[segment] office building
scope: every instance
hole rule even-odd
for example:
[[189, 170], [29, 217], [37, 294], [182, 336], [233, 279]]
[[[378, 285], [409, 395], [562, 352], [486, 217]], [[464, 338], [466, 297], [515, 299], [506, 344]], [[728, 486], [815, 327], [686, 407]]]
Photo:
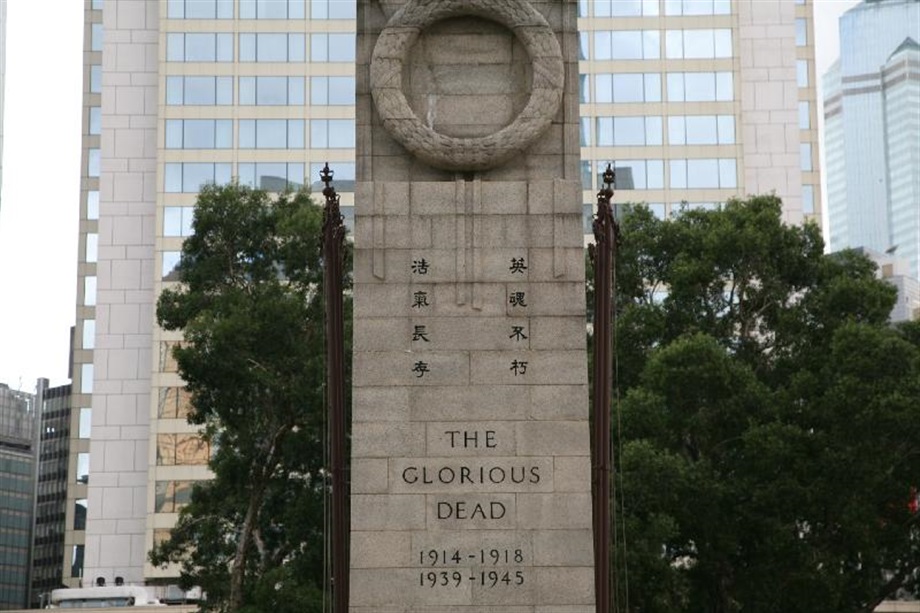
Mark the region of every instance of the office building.
[[[70, 384], [49, 388], [47, 380], [40, 380], [37, 394], [40, 411], [38, 418], [38, 468], [36, 489], [35, 512], [30, 587], [30, 604], [35, 608], [46, 602], [51, 590], [62, 587], [65, 570], [61, 563], [64, 555], [65, 520], [67, 516], [67, 503], [71, 406], [70, 402], [71, 388]], [[85, 523], [85, 501], [77, 500], [73, 515], [73, 528], [82, 528]], [[81, 435], [88, 436], [89, 424], [85, 419], [80, 421]], [[66, 569], [69, 577], [71, 568]]]
[[35, 462], [35, 396], [30, 393], [13, 390], [7, 385], [0, 382], [0, 610], [18, 609], [27, 606], [29, 568], [34, 510]]
[[910, 264], [908, 277], [920, 278], [920, 115], [920, 0], [865, 0], [844, 14], [839, 21], [841, 56], [824, 77], [825, 142], [828, 202], [828, 226], [831, 250], [860, 247], [905, 258]]
[[[154, 302], [159, 291], [169, 282], [185, 236], [189, 234], [196, 193], [203, 182], [231, 180], [272, 190], [309, 183], [316, 188], [319, 170], [326, 161], [333, 167], [347, 222], [353, 218], [355, 162], [355, 3], [347, 0], [86, 0], [84, 126], [77, 320], [74, 357], [72, 434], [79, 414], [91, 411], [91, 441], [71, 437], [70, 481], [77, 481], [77, 459], [89, 453], [89, 474], [68, 500], [68, 513], [77, 499], [88, 499], [86, 531], [71, 530], [73, 516], [68, 515], [65, 558], [83, 553], [85, 579], [123, 577], [129, 582], [169, 580], [176, 572], [146, 564], [146, 551], [169, 531], [195, 480], [206, 479], [209, 451], [184, 419], [189, 404], [169, 349], [181, 337], [154, 327]], [[618, 170], [616, 202], [646, 202], [662, 217], [687, 207], [712, 207], [735, 195], [774, 191], [783, 198], [788, 223], [819, 219], [812, 5], [804, 0], [599, 0], [579, 2], [582, 103], [582, 201], [590, 210], [599, 186], [597, 176], [610, 160]]]
[[910, 275], [910, 262], [905, 258], [890, 254], [884, 254], [863, 247], [855, 248], [872, 260], [878, 267], [877, 275], [891, 284], [897, 289], [897, 298], [889, 319], [894, 323], [915, 320], [920, 320], [920, 282], [917, 278]]
[[644, 201], [662, 218], [684, 207], [712, 207], [732, 196], [775, 191], [784, 201], [784, 220], [797, 224], [808, 218], [820, 223], [820, 182], [818, 169], [812, 2], [700, 0], [628, 1], [579, 2], [580, 53], [585, 60], [581, 66], [582, 161], [585, 204], [593, 202], [593, 194], [599, 187], [598, 178], [609, 160], [619, 170], [614, 202]]

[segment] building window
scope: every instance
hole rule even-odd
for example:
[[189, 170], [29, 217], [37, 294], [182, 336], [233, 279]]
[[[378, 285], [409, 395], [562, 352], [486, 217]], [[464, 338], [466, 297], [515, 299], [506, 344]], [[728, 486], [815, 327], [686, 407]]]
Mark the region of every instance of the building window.
[[91, 430], [92, 422], [91, 418], [92, 412], [91, 408], [84, 407], [79, 409], [79, 426], [78, 428], [79, 438], [84, 439], [89, 439], [91, 436]]
[[580, 146], [585, 147], [592, 146], [593, 142], [592, 136], [593, 130], [593, 119], [590, 117], [580, 117]]
[[178, 512], [190, 502], [193, 485], [192, 481], [157, 481], [155, 487], [155, 507], [154, 511], [157, 513], [174, 513]]
[[796, 46], [805, 46], [808, 44], [807, 25], [807, 20], [803, 18], [797, 18], [795, 21], [795, 40]]
[[166, 40], [167, 44], [166, 59], [171, 62], [233, 62], [233, 35], [229, 33], [168, 33]]
[[159, 345], [159, 360], [158, 364], [159, 372], [166, 373], [174, 373], [178, 372], [178, 364], [173, 349], [177, 346], [176, 342], [163, 341]]
[[809, 172], [813, 170], [812, 153], [812, 148], [811, 143], [800, 143], [800, 153], [801, 171]]
[[85, 498], [75, 500], [73, 528], [75, 530], [86, 530], [86, 522], [88, 506], [88, 500]]
[[803, 213], [807, 215], [811, 215], [815, 214], [814, 185], [802, 185], [802, 191]]
[[662, 118], [651, 116], [637, 116], [635, 117], [597, 117], [596, 146], [629, 146], [662, 145]]
[[[353, 191], [355, 178], [355, 162], [329, 162], [330, 167], [335, 173], [335, 185], [339, 191]], [[310, 166], [309, 180], [312, 181], [311, 188], [315, 193], [321, 191], [324, 186], [319, 179], [324, 164], [320, 163], [312, 163]]]
[[80, 393], [84, 394], [88, 394], [92, 393], [94, 372], [92, 363], [81, 364], [81, 384]]
[[102, 85], [102, 69], [101, 65], [90, 65], [90, 93], [101, 93]]
[[593, 4], [595, 17], [625, 17], [654, 16], [658, 15], [658, 0], [594, 0]]
[[356, 4], [355, 0], [311, 0], [311, 19], [354, 19], [356, 16]]
[[84, 277], [84, 306], [95, 306], [96, 302], [96, 284], [97, 279], [95, 275]]
[[315, 149], [336, 148], [353, 148], [355, 144], [355, 121], [351, 119], [320, 119], [310, 121], [310, 146]]
[[210, 445], [195, 434], [158, 434], [156, 441], [157, 447], [156, 462], [158, 466], [199, 465], [206, 465], [210, 456]]
[[244, 119], [239, 121], [239, 148], [244, 149], [303, 149], [305, 145], [305, 120], [263, 119]]
[[587, 160], [582, 160], [580, 166], [581, 181], [583, 189], [589, 190], [593, 188], [591, 162]]
[[633, 73], [631, 74], [595, 74], [595, 102], [600, 103], [661, 102], [661, 75], [656, 73]]
[[97, 220], [99, 217], [99, 192], [96, 190], [87, 191], [87, 207], [86, 218], [89, 220]]
[[171, 19], [233, 19], [233, 0], [167, 0], [167, 17]]
[[87, 175], [90, 177], [100, 177], [101, 161], [101, 154], [99, 148], [92, 148], [88, 150], [87, 167]]
[[672, 102], [732, 101], [734, 97], [733, 84], [733, 76], [731, 72], [688, 72], [684, 73], [667, 73], [667, 100]]
[[702, 145], [735, 144], [735, 118], [731, 115], [701, 115], [699, 116], [672, 116], [668, 118], [668, 139], [670, 145]]
[[278, 163], [265, 162], [261, 163], [239, 163], [239, 180], [240, 184], [273, 192], [282, 192], [290, 189], [295, 191], [304, 185], [304, 165], [300, 163]]
[[737, 167], [736, 160], [732, 158], [724, 159], [704, 159], [670, 160], [670, 188], [694, 189], [717, 188], [725, 189], [737, 187]]
[[219, 185], [229, 183], [231, 179], [231, 165], [227, 163], [165, 163], [164, 168], [164, 176], [165, 180], [164, 191], [168, 193], [198, 193], [203, 185], [213, 183]]
[[92, 0], [91, 7], [94, 10], [102, 10], [103, 8], [103, 4], [104, 4], [103, 0]]
[[192, 225], [194, 213], [194, 207], [189, 207], [168, 206], [164, 207], [163, 230], [163, 235], [167, 237], [183, 237], [192, 235]]
[[92, 263], [97, 262], [98, 256], [98, 233], [86, 233], [85, 254], [84, 252], [85, 262]]
[[806, 87], [809, 85], [808, 60], [801, 59], [796, 61], [797, 79], [797, 85], [800, 87]]
[[731, 29], [689, 29], [685, 30], [666, 30], [666, 58], [671, 59], [700, 59], [729, 58], [733, 56]]
[[660, 58], [660, 30], [622, 30], [618, 31], [594, 31], [594, 60], [617, 60], [656, 59]]
[[102, 23], [93, 23], [91, 26], [91, 51], [102, 51], [104, 42], [104, 31]]
[[81, 348], [88, 350], [94, 349], [95, 327], [95, 319], [87, 319], [83, 321], [82, 330], [82, 337]]
[[190, 119], [165, 120], [165, 148], [170, 149], [217, 149], [232, 148], [232, 120]]
[[305, 16], [305, 0], [240, 0], [240, 19], [303, 19]]
[[89, 481], [90, 465], [90, 454], [87, 452], [81, 452], [77, 454], [76, 475], [76, 483], [86, 484]]
[[185, 419], [188, 415], [191, 409], [191, 397], [188, 391], [182, 387], [169, 387], [159, 389], [158, 417], [162, 419]]
[[240, 105], [274, 106], [297, 105], [303, 105], [305, 101], [304, 86], [304, 77], [278, 77], [264, 76], [260, 77], [251, 76], [239, 78], [240, 99]]
[[166, 105], [201, 105], [205, 106], [222, 105], [231, 105], [233, 101], [233, 81], [231, 77], [195, 76], [166, 76]]
[[305, 61], [306, 38], [304, 33], [239, 33], [239, 62], [301, 62]]
[[356, 49], [356, 33], [320, 33], [311, 35], [311, 54], [310, 61], [315, 62], [354, 62]]
[[730, 0], [665, 0], [665, 15], [727, 15], [731, 13], [731, 4]]
[[88, 131], [90, 135], [97, 135], [101, 134], [101, 107], [90, 107], [89, 112]]
[[316, 105], [355, 105], [355, 81], [354, 77], [336, 77], [318, 76], [316, 77], [311, 77], [311, 89], [310, 96], [311, 104]]
[[603, 176], [608, 164], [612, 166], [616, 175], [615, 190], [663, 189], [664, 185], [663, 160], [618, 160], [616, 161], [600, 161], [596, 163], [596, 184], [599, 189], [603, 182]]
[[807, 101], [799, 101], [798, 106], [799, 128], [802, 129], [810, 129], [810, 103]]
[[73, 545], [71, 556], [71, 572], [70, 574], [71, 578], [82, 578], [83, 574], [84, 558], [84, 545]]
[[165, 281], [178, 281], [178, 269], [181, 259], [181, 252], [177, 251], [162, 251], [161, 270], [161, 278]]
[[590, 32], [578, 32], [578, 60], [585, 60], [589, 58], [590, 38]]

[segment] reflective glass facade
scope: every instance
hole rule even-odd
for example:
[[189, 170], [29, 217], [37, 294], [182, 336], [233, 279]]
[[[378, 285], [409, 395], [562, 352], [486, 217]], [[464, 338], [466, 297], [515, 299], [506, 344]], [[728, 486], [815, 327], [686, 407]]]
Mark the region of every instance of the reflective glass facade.
[[0, 609], [24, 608], [27, 603], [30, 550], [32, 532], [35, 474], [34, 440], [35, 428], [34, 395], [13, 390], [4, 384], [0, 384]]
[[890, 252], [909, 261], [911, 277], [920, 278], [920, 111], [920, 3], [915, 0], [881, 0], [861, 3], [843, 15], [839, 23], [841, 56], [824, 77], [824, 94], [830, 248], [834, 250], [850, 247], [865, 247], [880, 253]]
[[[61, 586], [64, 579], [63, 559], [65, 534], [69, 527], [66, 522], [68, 508], [67, 503], [71, 416], [71, 385], [65, 385], [44, 390], [42, 395], [39, 433], [40, 447], [36, 507], [30, 602], [36, 608], [43, 600], [43, 595]], [[85, 500], [82, 509], [75, 510], [80, 521], [75, 524], [85, 526]], [[88, 420], [80, 419], [81, 425]]]

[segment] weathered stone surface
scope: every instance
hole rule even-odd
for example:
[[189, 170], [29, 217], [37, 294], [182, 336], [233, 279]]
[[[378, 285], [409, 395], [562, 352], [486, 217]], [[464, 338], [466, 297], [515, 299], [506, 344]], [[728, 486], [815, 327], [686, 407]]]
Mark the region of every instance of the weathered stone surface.
[[443, 456], [448, 455], [458, 458], [470, 456], [516, 456], [515, 423], [511, 421], [489, 421], [443, 422], [429, 421], [427, 425], [427, 451], [429, 456]]
[[518, 495], [510, 494], [433, 494], [427, 496], [427, 526], [429, 531], [481, 530], [485, 533], [492, 530], [505, 530], [519, 528], [520, 524], [517, 517], [516, 501]]
[[352, 428], [352, 458], [389, 458], [393, 449], [399, 449], [401, 453], [408, 455], [422, 455], [425, 450], [425, 423], [385, 422], [354, 422]]
[[387, 492], [389, 488], [389, 472], [387, 458], [374, 458], [370, 459], [357, 457], [352, 459], [350, 472], [351, 476], [351, 489], [352, 493], [371, 494], [382, 494]]
[[581, 189], [579, 166], [578, 76], [575, 2], [567, 0], [384, 0], [358, 3], [356, 206], [352, 422], [351, 613], [593, 613], [593, 577]]
[[413, 542], [412, 533], [407, 531], [375, 532], [364, 531], [353, 533], [350, 540], [352, 568], [376, 568], [385, 567], [392, 563], [394, 559], [407, 561], [412, 558]]
[[351, 524], [352, 532], [386, 532], [410, 530], [421, 530], [426, 529], [426, 506], [425, 495], [370, 495], [352, 494], [351, 499]]
[[549, 492], [553, 491], [554, 474], [553, 457], [532, 457], [528, 458], [514, 457], [463, 458], [449, 457], [407, 457], [391, 459], [389, 477], [390, 491], [394, 493], [452, 493], [459, 490], [470, 493]]

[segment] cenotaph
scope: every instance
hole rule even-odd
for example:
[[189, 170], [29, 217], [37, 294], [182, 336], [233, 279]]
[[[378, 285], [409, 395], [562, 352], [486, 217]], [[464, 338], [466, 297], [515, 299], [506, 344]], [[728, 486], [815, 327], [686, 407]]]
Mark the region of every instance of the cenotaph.
[[350, 612], [355, 613], [594, 613], [594, 597], [581, 186], [579, 172], [577, 32], [575, 0], [358, 0], [357, 135], [350, 562]]

